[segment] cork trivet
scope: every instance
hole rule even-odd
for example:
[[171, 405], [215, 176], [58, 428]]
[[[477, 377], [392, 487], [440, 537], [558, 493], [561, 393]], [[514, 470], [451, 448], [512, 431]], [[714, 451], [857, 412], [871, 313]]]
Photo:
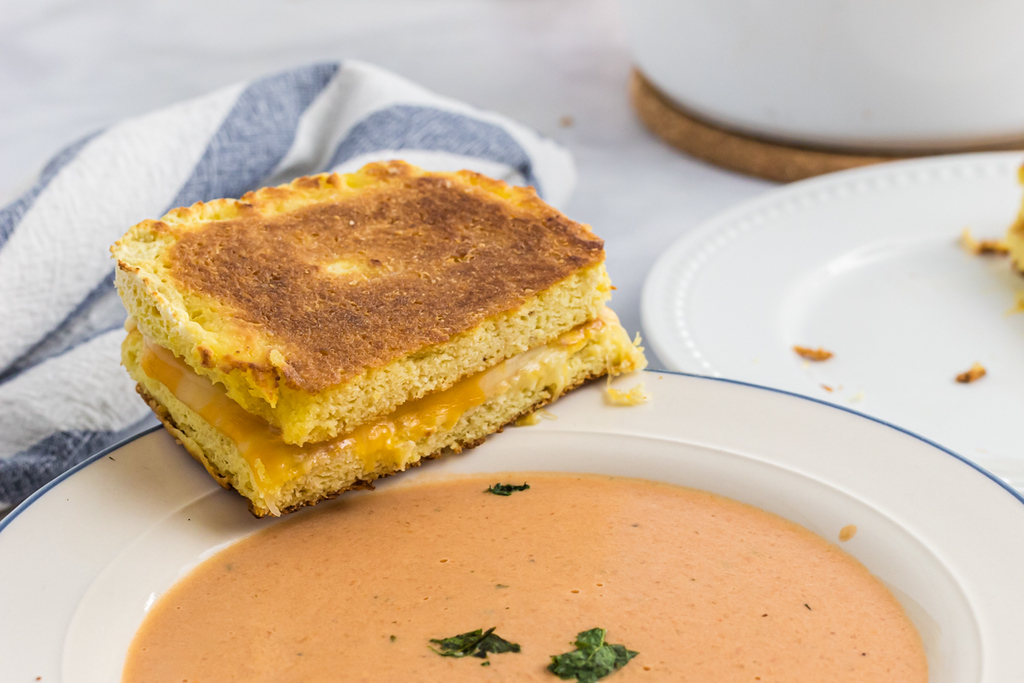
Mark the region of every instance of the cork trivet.
[[836, 171], [888, 161], [948, 152], [991, 150], [1024, 150], [1024, 139], [1008, 143], [968, 149], [938, 150], [926, 153], [884, 154], [859, 154], [793, 146], [762, 140], [718, 127], [702, 121], [682, 109], [654, 86], [638, 71], [634, 69], [630, 85], [631, 100], [639, 117], [652, 132], [673, 146], [691, 155], [721, 167], [770, 180], [788, 182]]

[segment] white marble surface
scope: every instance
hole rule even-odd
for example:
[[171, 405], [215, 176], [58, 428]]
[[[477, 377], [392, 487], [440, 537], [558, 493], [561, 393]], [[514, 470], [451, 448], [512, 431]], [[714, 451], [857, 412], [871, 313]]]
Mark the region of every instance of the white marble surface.
[[591, 225], [606, 241], [610, 273], [618, 289], [612, 303], [629, 330], [640, 328], [639, 301], [644, 277], [662, 250], [699, 222], [738, 201], [769, 189], [772, 184], [723, 171], [686, 157], [654, 139], [633, 116], [626, 93], [631, 60], [616, 2], [609, 0], [376, 0], [372, 3], [335, 0], [253, 0], [249, 2], [118, 0], [37, 0], [30, 3], [6, 2], [0, 15], [0, 201], [10, 199], [53, 153], [74, 139], [120, 119], [201, 94], [230, 83], [318, 60], [355, 58], [379, 64], [438, 92], [512, 117], [565, 144], [576, 157], [580, 183], [566, 213]]

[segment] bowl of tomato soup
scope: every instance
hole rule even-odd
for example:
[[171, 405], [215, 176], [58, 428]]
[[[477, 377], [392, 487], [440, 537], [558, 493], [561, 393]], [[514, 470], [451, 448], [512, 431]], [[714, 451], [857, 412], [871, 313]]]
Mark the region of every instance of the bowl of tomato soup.
[[[648, 372], [643, 376], [651, 402], [635, 407], [610, 406], [598, 384], [566, 397], [538, 425], [507, 430], [473, 451], [439, 460], [360, 492], [272, 522], [251, 518], [233, 496], [216, 488], [170, 438], [156, 431], [94, 462], [43, 495], [0, 531], [0, 551], [32, 552], [28, 534], [59, 548], [63, 534], [102, 535], [104, 549], [83, 560], [70, 550], [61, 561], [80, 587], [53, 604], [46, 630], [62, 654], [62, 680], [272, 680], [537, 680], [579, 679], [584, 662], [604, 661], [599, 680], [856, 680], [1003, 681], [1024, 675], [1014, 639], [1024, 628], [1024, 501], [1009, 488], [949, 451], [889, 425], [810, 399], [721, 380]], [[22, 581], [20, 595], [0, 590], [0, 606], [17, 612], [48, 579], [44, 572], [0, 577]], [[74, 499], [80, 521], [57, 520], [55, 511], [63, 499]], [[30, 665], [36, 644], [0, 669]], [[118, 507], [96, 490], [129, 491]]]
[[[742, 673], [755, 680], [928, 681], [922, 638], [893, 593], [858, 561], [835, 544], [784, 518], [715, 494], [649, 480], [576, 473], [520, 472], [452, 476], [364, 495], [258, 533], [209, 558], [177, 583], [152, 607], [131, 646], [122, 680], [126, 683], [165, 680], [275, 680], [285, 673], [296, 680], [330, 680], [335, 671], [365, 672], [378, 680], [403, 680], [418, 674], [430, 680], [477, 681], [482, 663], [511, 680], [548, 680], [552, 659], [579, 633], [596, 625], [634, 654], [615, 679], [727, 680]], [[427, 645], [467, 632], [489, 629], [514, 646], [467, 661]]]

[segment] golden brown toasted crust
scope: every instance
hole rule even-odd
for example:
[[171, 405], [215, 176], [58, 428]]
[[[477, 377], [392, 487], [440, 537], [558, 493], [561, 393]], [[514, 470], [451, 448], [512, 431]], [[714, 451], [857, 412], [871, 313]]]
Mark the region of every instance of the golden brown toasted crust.
[[[282, 188], [268, 188], [241, 198], [236, 217], [208, 222], [198, 228], [181, 232], [171, 251], [172, 276], [182, 287], [226, 304], [236, 317], [266, 331], [282, 347], [288, 360], [285, 381], [296, 389], [314, 393], [424, 347], [439, 344], [497, 314], [518, 308], [523, 302], [579, 270], [604, 261], [603, 242], [585, 226], [570, 220], [539, 200], [531, 189], [513, 188], [470, 172], [433, 177], [398, 161], [367, 169], [381, 182], [324, 202], [268, 216], [257, 205], [279, 201]], [[298, 180], [296, 185], [322, 186], [337, 175]], [[251, 372], [262, 371], [250, 363], [242, 364]], [[165, 222], [160, 229], [176, 230]]]

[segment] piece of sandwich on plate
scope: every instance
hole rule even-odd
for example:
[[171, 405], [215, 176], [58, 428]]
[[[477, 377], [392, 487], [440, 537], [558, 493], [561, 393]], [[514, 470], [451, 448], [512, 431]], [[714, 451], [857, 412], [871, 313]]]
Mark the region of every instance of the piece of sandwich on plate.
[[111, 250], [117, 261], [116, 284], [129, 314], [122, 358], [140, 393], [171, 433], [221, 483], [246, 497], [254, 515], [277, 515], [359, 487], [430, 458], [468, 448], [589, 379], [642, 369], [646, 361], [605, 303], [611, 296], [602, 239], [542, 202], [531, 188], [518, 188], [471, 172], [429, 173], [402, 162], [372, 163], [354, 174], [305, 177], [286, 185], [179, 209], [132, 227]]
[[[1024, 206], [1022, 206], [1014, 223], [1010, 226], [1005, 239], [1005, 243], [1010, 257], [1014, 266], [1020, 273], [1024, 274]], [[1021, 184], [1024, 185], [1024, 165], [1018, 169], [1018, 178]]]

